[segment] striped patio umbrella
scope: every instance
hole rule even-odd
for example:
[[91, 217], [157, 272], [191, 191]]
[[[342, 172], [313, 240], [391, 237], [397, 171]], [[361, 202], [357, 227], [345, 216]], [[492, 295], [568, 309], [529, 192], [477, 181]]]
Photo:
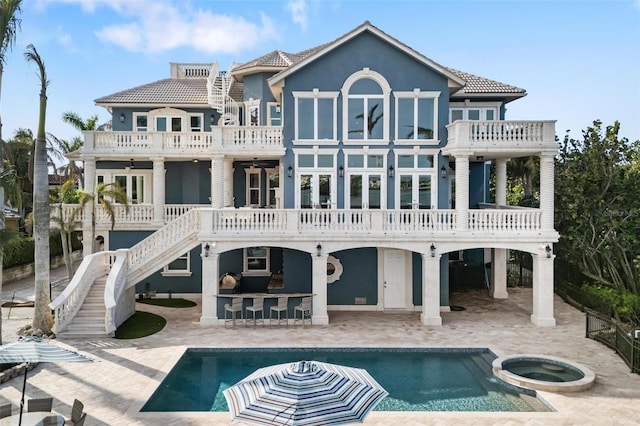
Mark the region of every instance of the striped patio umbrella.
[[[32, 363], [49, 362], [53, 363], [64, 362], [89, 362], [93, 361], [92, 359], [65, 348], [58, 345], [50, 344], [48, 340], [35, 337], [28, 337], [26, 338], [21, 338], [17, 341], [0, 346], [0, 363]], [[20, 414], [19, 425], [21, 423], [25, 394], [28, 368], [25, 368], [24, 380], [20, 405]]]
[[300, 361], [295, 363], [282, 364], [259, 369], [235, 385], [223, 391], [233, 419], [249, 423], [265, 425], [335, 425], [362, 422], [367, 414], [388, 394], [369, 374], [366, 370], [313, 361]]

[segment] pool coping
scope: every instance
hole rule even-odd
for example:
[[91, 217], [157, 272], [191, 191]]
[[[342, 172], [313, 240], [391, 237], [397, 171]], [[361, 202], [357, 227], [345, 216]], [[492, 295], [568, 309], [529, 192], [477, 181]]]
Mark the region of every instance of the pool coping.
[[[230, 421], [230, 412], [198, 411], [169, 411], [165, 412], [141, 411], [158, 387], [176, 364], [188, 350], [215, 350], [229, 352], [248, 352], [261, 350], [286, 351], [331, 349], [338, 351], [371, 349], [407, 351], [415, 350], [417, 352], [436, 352], [461, 351], [476, 352], [487, 351], [501, 359], [500, 351], [488, 346], [463, 348], [457, 347], [394, 347], [374, 346], [355, 346], [347, 348], [340, 346], [330, 347], [300, 346], [228, 347], [193, 345], [178, 347], [163, 365], [161, 370], [151, 379], [138, 399], [130, 405], [125, 414], [137, 419], [205, 419], [216, 422]], [[542, 404], [548, 407], [550, 411], [529, 411], [525, 412], [511, 411], [371, 411], [367, 417], [375, 417], [376, 412], [383, 416], [400, 414], [408, 419], [414, 418], [418, 419], [423, 418], [424, 413], [437, 413], [446, 416], [466, 416], [518, 418], [525, 420], [533, 418], [544, 419], [551, 415], [555, 415], [559, 413], [556, 409], [540, 391], [520, 387], [519, 391], [531, 392], [535, 393], [534, 397]], [[505, 382], [506, 386], [513, 386], [511, 383]]]

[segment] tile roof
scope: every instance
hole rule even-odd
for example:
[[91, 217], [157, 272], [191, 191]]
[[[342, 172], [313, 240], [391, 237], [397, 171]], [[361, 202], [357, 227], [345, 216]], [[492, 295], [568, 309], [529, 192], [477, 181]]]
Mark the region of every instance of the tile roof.
[[141, 104], [157, 104], [161, 103], [172, 104], [197, 104], [208, 105], [207, 86], [207, 79], [190, 79], [168, 78], [139, 86], [99, 98], [94, 101], [97, 104], [118, 104], [122, 103]]
[[510, 94], [525, 94], [526, 90], [521, 88], [496, 81], [447, 67], [448, 70], [462, 79], [466, 82], [466, 86], [455, 94], [483, 94], [487, 93]]

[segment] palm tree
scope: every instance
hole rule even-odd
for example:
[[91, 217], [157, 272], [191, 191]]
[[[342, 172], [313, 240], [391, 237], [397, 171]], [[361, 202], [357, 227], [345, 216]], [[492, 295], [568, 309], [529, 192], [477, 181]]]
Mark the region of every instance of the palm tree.
[[73, 209], [69, 217], [65, 219], [63, 215], [63, 204], [71, 204], [78, 203], [79, 199], [79, 195], [73, 180], [66, 180], [56, 194], [50, 194], [50, 200], [55, 206], [57, 210], [57, 214], [52, 216], [52, 220], [57, 223], [59, 227], [64, 259], [69, 279], [71, 279], [75, 271], [71, 255], [72, 251], [72, 240], [73, 230], [82, 223], [75, 218], [81, 209]]
[[[1, 92], [2, 78], [7, 55], [15, 44], [17, 32], [20, 28], [20, 20], [17, 16], [21, 11], [21, 6], [22, 0], [0, 0], [0, 94]], [[2, 123], [0, 117], [0, 175], [3, 172], [2, 155], [3, 142], [1, 133]], [[4, 214], [4, 189], [0, 186], [0, 209]], [[0, 250], [0, 293], [2, 290], [2, 254]], [[0, 216], [0, 231], [4, 230], [4, 215]], [[2, 343], [1, 332], [2, 327], [1, 316], [0, 317], [0, 344]]]
[[96, 218], [96, 207], [99, 205], [106, 212], [110, 219], [111, 223], [111, 230], [115, 228], [114, 202], [124, 205], [128, 213], [129, 210], [129, 204], [126, 192], [121, 187], [114, 183], [105, 184], [104, 182], [97, 185], [94, 194], [84, 191], [80, 191], [79, 197], [80, 205], [77, 209], [83, 209], [89, 203], [91, 203], [91, 229], [92, 253], [96, 253], [96, 240], [95, 236]]
[[[56, 147], [57, 151], [61, 153], [61, 157], [67, 157], [68, 154], [75, 152], [81, 149], [83, 145], [83, 140], [79, 137], [74, 137], [70, 142], [66, 140], [60, 139], [48, 132], [47, 138], [49, 143], [52, 147]], [[84, 188], [83, 172], [81, 166], [80, 168], [74, 160], [68, 160], [67, 164], [65, 164], [55, 169], [56, 173], [61, 175], [66, 180], [72, 180], [79, 183], [79, 187]]]
[[45, 65], [34, 46], [29, 44], [24, 55], [27, 61], [35, 63], [38, 67], [41, 87], [39, 109], [39, 122], [35, 146], [34, 171], [33, 183], [34, 183], [33, 209], [35, 249], [34, 261], [35, 265], [35, 305], [33, 323], [33, 328], [41, 330], [46, 333], [50, 333], [54, 321], [49, 307], [50, 299], [49, 289], [50, 261], [49, 233], [50, 211], [48, 192], [48, 165], [46, 147], [46, 138], [45, 125], [47, 101], [47, 88], [49, 83], [47, 79]]

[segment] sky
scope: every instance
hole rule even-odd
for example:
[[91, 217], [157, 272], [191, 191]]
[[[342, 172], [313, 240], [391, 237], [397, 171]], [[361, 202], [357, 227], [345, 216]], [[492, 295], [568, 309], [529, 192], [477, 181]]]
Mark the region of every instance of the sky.
[[169, 77], [169, 62], [208, 63], [217, 61], [224, 70], [233, 62], [242, 63], [277, 49], [294, 53], [331, 41], [358, 26], [367, 20], [383, 31], [440, 64], [526, 89], [527, 96], [508, 104], [506, 119], [557, 120], [556, 131], [561, 139], [569, 129], [571, 137], [580, 138], [584, 129], [597, 119], [608, 125], [617, 120], [621, 123], [620, 136], [640, 140], [640, 0], [477, 0], [473, 1], [453, 0], [269, 0], [255, 1], [233, 0], [23, 0], [20, 29], [15, 45], [6, 57], [0, 96], [3, 139], [11, 139], [18, 128], [37, 130], [40, 82], [36, 65], [23, 59], [27, 46], [33, 44], [44, 61], [49, 81], [46, 130], [59, 138], [68, 140], [81, 134], [60, 119], [65, 111], [72, 111], [87, 119], [97, 113], [100, 123], [110, 120], [109, 112], [93, 103], [96, 98]]

